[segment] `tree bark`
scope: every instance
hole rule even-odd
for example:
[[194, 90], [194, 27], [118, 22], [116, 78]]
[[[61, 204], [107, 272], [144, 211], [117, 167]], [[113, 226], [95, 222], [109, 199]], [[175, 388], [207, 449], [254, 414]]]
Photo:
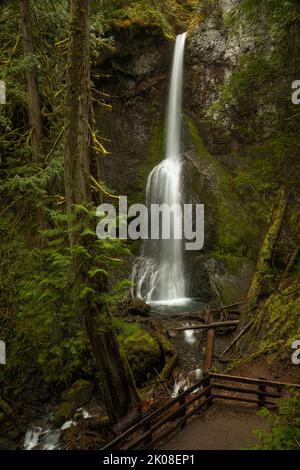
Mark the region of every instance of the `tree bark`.
[[274, 276], [272, 264], [272, 261], [277, 242], [279, 237], [287, 205], [287, 194], [283, 187], [278, 191], [277, 203], [273, 211], [272, 220], [267, 232], [261, 248], [256, 269], [247, 297], [242, 313], [242, 318], [243, 322], [247, 318], [248, 314], [259, 302], [262, 298], [270, 295], [275, 288], [274, 285]]
[[[74, 217], [73, 208], [75, 204], [83, 204], [91, 202], [91, 197], [88, 179], [90, 168], [89, 132], [90, 108], [90, 59], [89, 42], [90, 20], [90, 0], [71, 0], [70, 5], [70, 34], [67, 67], [65, 110], [65, 153], [64, 151], [66, 209], [69, 216], [69, 238], [71, 247], [79, 243], [84, 243], [74, 229]], [[139, 403], [139, 397], [128, 361], [113, 330], [111, 318], [106, 306], [97, 301], [91, 296], [82, 299], [78, 296], [80, 311], [98, 368], [101, 375], [101, 385], [103, 397], [111, 421], [115, 422], [127, 414], [127, 412]], [[98, 280], [89, 277], [84, 263], [79, 255], [73, 255], [74, 267], [78, 295], [81, 285], [87, 285], [97, 292], [105, 292], [107, 288], [105, 278]], [[94, 248], [91, 244], [84, 247], [92, 252]]]
[[[41, 117], [39, 96], [37, 74], [37, 69], [36, 65], [33, 65], [27, 69], [26, 74], [28, 98], [28, 105], [29, 109], [28, 113], [29, 117], [29, 121], [31, 128], [31, 140], [32, 152], [34, 161], [37, 161], [39, 156], [42, 152], [42, 121]], [[33, 32], [31, 14], [31, 7], [30, 0], [21, 0], [21, 9], [23, 24], [23, 32], [24, 56], [34, 56], [35, 52], [33, 38]]]
[[[252, 336], [256, 336], [259, 332], [260, 326], [260, 322], [256, 321], [255, 316], [260, 303], [264, 299], [270, 296], [277, 288], [276, 278], [272, 262], [276, 249], [277, 244], [286, 212], [288, 196], [286, 191], [282, 186], [278, 193], [276, 204], [273, 210], [271, 222], [265, 236], [259, 255], [255, 273], [247, 296], [246, 302], [241, 312], [241, 320], [239, 326], [239, 333], [243, 331], [243, 334], [238, 334], [238, 339], [235, 343], [235, 348], [241, 355]], [[245, 329], [246, 325], [250, 325], [250, 327]]]

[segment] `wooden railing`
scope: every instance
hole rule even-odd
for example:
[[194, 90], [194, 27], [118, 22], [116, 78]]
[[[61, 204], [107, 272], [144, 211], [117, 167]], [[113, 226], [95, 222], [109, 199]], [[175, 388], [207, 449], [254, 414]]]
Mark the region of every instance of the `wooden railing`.
[[121, 449], [125, 450], [153, 448], [158, 443], [177, 430], [184, 427], [192, 416], [204, 410], [214, 402], [218, 400], [226, 401], [228, 400], [237, 401], [254, 405], [258, 407], [266, 406], [269, 407], [277, 407], [276, 401], [282, 397], [282, 390], [287, 387], [294, 389], [300, 389], [300, 385], [294, 384], [290, 384], [262, 379], [258, 379], [214, 373], [209, 373], [187, 390], [183, 391], [175, 398], [171, 400], [155, 411], [147, 415], [136, 424], [132, 426], [101, 449], [102, 450]]

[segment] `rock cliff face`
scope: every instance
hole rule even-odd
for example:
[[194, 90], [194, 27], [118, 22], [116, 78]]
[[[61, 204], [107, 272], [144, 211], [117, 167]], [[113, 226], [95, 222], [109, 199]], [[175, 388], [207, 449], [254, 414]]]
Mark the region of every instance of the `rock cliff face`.
[[[250, 32], [241, 30], [237, 36], [230, 36], [225, 17], [237, 2], [232, 0], [223, 0], [216, 11], [211, 12], [204, 20], [197, 23], [189, 33], [186, 46], [184, 100], [185, 125], [184, 129], [185, 151], [183, 155], [183, 171], [185, 202], [205, 203], [205, 244], [202, 252], [190, 252], [186, 254], [186, 270], [189, 287], [189, 295], [205, 299], [216, 298], [224, 302], [232, 302], [243, 298], [250, 282], [253, 271], [253, 262], [248, 255], [248, 248], [251, 244], [253, 234], [251, 229], [255, 222], [244, 203], [238, 199], [232, 186], [231, 174], [237, 163], [232, 155], [238, 145], [230, 134], [230, 123], [219, 123], [217, 117], [210, 112], [210, 108], [218, 99], [220, 88], [234, 68], [239, 54], [245, 52], [254, 45]], [[112, 155], [101, 162], [102, 176], [110, 189], [119, 188], [120, 194], [128, 195], [129, 203], [143, 202], [146, 180], [151, 169], [164, 157], [164, 124], [173, 44], [152, 31], [141, 30], [133, 36], [124, 32], [118, 37], [116, 51], [101, 64], [102, 77], [96, 84], [98, 89], [109, 94], [112, 107], [111, 114], [98, 107], [97, 122], [101, 135], [110, 140], [106, 146]], [[133, 251], [138, 255], [139, 243], [133, 246]], [[128, 265], [127, 277], [131, 269]]]

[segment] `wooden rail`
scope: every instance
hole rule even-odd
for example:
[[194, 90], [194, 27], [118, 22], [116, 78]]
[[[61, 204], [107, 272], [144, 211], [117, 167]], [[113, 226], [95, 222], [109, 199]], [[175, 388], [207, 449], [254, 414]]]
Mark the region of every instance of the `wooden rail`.
[[276, 407], [277, 405], [276, 401], [282, 397], [282, 388], [300, 389], [300, 385], [253, 378], [228, 375], [210, 372], [200, 380], [187, 390], [183, 391], [175, 398], [171, 400], [155, 411], [147, 415], [136, 424], [132, 426], [112, 441], [104, 446], [101, 450], [121, 449], [125, 450], [140, 449], [151, 449], [158, 443], [178, 429], [183, 428], [191, 417], [197, 413], [203, 411], [214, 402], [218, 400], [227, 401], [227, 400], [238, 401], [244, 403], [253, 404], [259, 407], [265, 406]]

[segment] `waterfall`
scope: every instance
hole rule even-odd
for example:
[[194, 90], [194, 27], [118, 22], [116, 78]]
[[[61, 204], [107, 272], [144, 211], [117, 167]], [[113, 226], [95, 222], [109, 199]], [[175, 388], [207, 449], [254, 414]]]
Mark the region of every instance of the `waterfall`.
[[184, 52], [186, 32], [177, 36], [175, 44], [168, 102], [166, 125], [166, 138], [165, 159], [152, 170], [148, 177], [146, 189], [146, 204], [150, 212], [151, 204], [166, 204], [173, 212], [173, 217], [170, 217], [170, 239], [161, 239], [161, 230], [159, 240], [148, 240], [143, 243], [141, 257], [137, 259], [133, 269], [132, 278], [134, 285], [134, 294], [148, 302], [175, 304], [181, 303], [185, 297], [185, 283], [183, 261], [183, 240], [178, 238], [179, 233], [182, 238], [182, 215], [181, 206], [182, 202], [181, 185], [181, 169], [182, 117], [181, 112], [182, 102], [183, 72]]

